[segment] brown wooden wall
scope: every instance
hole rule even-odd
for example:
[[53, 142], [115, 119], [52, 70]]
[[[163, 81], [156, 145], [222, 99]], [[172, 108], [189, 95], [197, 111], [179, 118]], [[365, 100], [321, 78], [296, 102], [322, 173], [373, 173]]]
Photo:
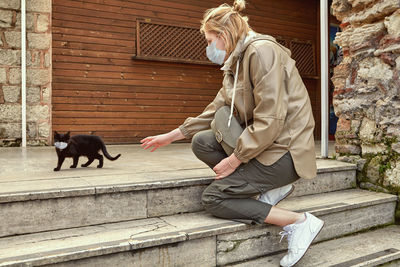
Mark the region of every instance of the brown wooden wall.
[[[52, 24], [53, 32], [53, 89], [52, 94], [53, 114], [53, 131], [70, 131], [74, 134], [82, 133], [99, 135], [108, 143], [130, 143], [137, 142], [145, 136], [159, 134], [173, 129], [180, 125], [186, 117], [198, 115], [214, 97], [221, 86], [222, 73], [217, 66], [137, 60], [131, 58], [135, 52], [136, 36], [136, 18], [151, 19], [185, 25], [199, 27], [203, 12], [208, 8], [215, 7], [225, 1], [175, 0], [170, 1], [158, 0], [147, 1], [141, 0], [53, 0]], [[318, 28], [317, 0], [300, 1], [296, 0], [253, 0], [248, 3], [245, 13], [249, 18], [249, 22], [255, 31], [272, 35], [311, 41], [316, 44], [318, 39]], [[304, 81], [309, 91], [317, 124], [316, 138], [319, 138], [319, 106], [318, 79], [307, 77]]]

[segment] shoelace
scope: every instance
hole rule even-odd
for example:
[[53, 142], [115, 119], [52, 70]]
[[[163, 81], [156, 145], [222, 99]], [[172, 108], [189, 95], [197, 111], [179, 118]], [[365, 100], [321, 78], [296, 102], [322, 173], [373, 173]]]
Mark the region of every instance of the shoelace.
[[279, 236], [280, 234], [281, 236], [279, 243], [281, 243], [281, 242], [286, 235], [288, 238], [288, 242], [292, 241], [290, 239], [290, 235], [291, 235], [293, 231], [292, 230], [288, 231], [284, 231], [286, 230], [279, 232]]

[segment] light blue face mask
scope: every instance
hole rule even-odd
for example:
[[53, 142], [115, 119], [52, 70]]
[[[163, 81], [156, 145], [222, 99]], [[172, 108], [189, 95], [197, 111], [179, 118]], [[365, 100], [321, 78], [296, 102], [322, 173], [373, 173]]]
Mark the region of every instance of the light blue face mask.
[[55, 142], [55, 144], [54, 144], [56, 148], [60, 149], [61, 150], [65, 149], [68, 145], [67, 143], [63, 142]]
[[217, 48], [216, 47], [216, 41], [213, 41], [210, 45], [206, 47], [206, 53], [209, 60], [214, 63], [221, 65], [224, 63], [225, 55], [226, 57], [226, 52], [225, 50], [221, 50]]

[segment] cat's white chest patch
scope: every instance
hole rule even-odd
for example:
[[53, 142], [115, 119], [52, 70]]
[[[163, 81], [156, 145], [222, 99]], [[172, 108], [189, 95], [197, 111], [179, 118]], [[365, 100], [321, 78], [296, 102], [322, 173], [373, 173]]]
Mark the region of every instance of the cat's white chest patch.
[[65, 149], [68, 145], [68, 143], [62, 142], [55, 142], [54, 144], [56, 148], [60, 149], [61, 150]]

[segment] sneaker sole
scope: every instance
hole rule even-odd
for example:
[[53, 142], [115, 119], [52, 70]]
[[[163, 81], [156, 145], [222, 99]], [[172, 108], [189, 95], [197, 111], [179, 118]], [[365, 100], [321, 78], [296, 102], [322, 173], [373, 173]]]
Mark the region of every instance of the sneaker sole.
[[287, 266], [290, 267], [291, 267], [297, 264], [304, 256], [307, 252], [311, 245], [315, 239], [319, 234], [322, 229], [323, 229], [325, 223], [324, 221], [320, 229], [316, 234], [312, 240], [310, 244], [302, 256], [303, 257], [300, 257], [293, 265]]
[[287, 197], [294, 191], [295, 187], [293, 184], [291, 190], [286, 193], [283, 197], [276, 202], [273, 206], [277, 205], [279, 203]]

